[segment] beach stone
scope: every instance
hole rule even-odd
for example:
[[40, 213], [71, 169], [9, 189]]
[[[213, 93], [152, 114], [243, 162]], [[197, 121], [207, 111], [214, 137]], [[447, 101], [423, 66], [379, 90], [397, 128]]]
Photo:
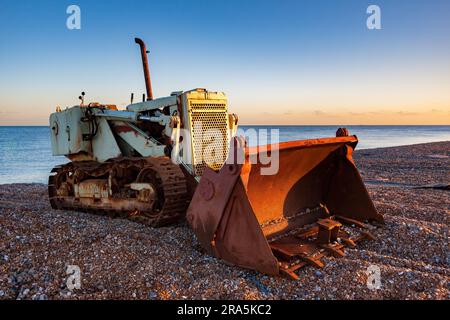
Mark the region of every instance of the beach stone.
[[[324, 257], [325, 268], [317, 270], [307, 265], [297, 271], [300, 281], [295, 281], [277, 276], [268, 276], [255, 271], [228, 265], [221, 260], [210, 256], [203, 250], [190, 227], [185, 223], [154, 229], [134, 222], [67, 210], [52, 210], [49, 205], [46, 184], [28, 184], [0, 185], [0, 295], [3, 299], [17, 297], [28, 289], [26, 298], [39, 299], [128, 299], [134, 292], [137, 299], [279, 299], [396, 299], [404, 300], [429, 299], [448, 300], [449, 255], [445, 252], [449, 228], [446, 209], [447, 201], [445, 190], [431, 189], [415, 189], [409, 186], [448, 182], [449, 159], [427, 158], [424, 154], [447, 154], [450, 149], [450, 142], [444, 142], [402, 147], [364, 150], [365, 155], [356, 150], [353, 156], [357, 166], [363, 170], [365, 180], [382, 179], [376, 184], [365, 184], [378, 212], [384, 216], [386, 223], [381, 227], [370, 226], [370, 231], [378, 240], [360, 242], [355, 249], [345, 248], [346, 258]], [[66, 286], [66, 265], [78, 265], [81, 270], [81, 289], [68, 294]], [[370, 263], [381, 267], [382, 290], [369, 290], [366, 285], [367, 276], [365, 272]], [[103, 288], [98, 284], [108, 284], [108, 290]]]

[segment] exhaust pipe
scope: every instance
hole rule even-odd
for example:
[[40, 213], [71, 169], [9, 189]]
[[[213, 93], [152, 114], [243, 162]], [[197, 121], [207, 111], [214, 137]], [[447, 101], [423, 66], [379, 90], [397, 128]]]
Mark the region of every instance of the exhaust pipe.
[[153, 96], [149, 70], [147, 54], [148, 52], [146, 48], [145, 44], [142, 39], [138, 38], [135, 38], [135, 42], [140, 46], [142, 62], [143, 66], [144, 75], [146, 88], [147, 96], [147, 100], [153, 100]]

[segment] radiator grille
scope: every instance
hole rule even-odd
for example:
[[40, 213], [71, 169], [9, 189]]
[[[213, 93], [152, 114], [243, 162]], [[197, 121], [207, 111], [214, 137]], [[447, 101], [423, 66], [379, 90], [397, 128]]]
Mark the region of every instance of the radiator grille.
[[[192, 134], [193, 162], [194, 172], [195, 176], [202, 176], [204, 169], [208, 166], [215, 170], [219, 170], [225, 161], [228, 153], [229, 145], [228, 116], [226, 103], [216, 103], [204, 102], [206, 103], [191, 102], [190, 115]], [[212, 150], [215, 152], [210, 152]]]

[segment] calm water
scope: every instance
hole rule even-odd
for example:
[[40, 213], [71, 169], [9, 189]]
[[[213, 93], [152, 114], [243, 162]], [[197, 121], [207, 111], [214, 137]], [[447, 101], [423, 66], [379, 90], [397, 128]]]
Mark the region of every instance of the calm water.
[[[55, 157], [51, 155], [49, 127], [0, 127], [0, 184], [11, 183], [28, 183], [33, 182], [46, 183], [48, 174], [53, 166], [68, 161], [63, 157]], [[438, 141], [450, 140], [450, 126], [347, 126], [351, 134], [356, 134], [360, 141], [357, 149], [395, 146]], [[259, 126], [255, 127], [241, 126], [244, 130], [251, 128], [280, 129], [280, 141], [298, 140], [312, 138], [333, 137], [338, 126]]]

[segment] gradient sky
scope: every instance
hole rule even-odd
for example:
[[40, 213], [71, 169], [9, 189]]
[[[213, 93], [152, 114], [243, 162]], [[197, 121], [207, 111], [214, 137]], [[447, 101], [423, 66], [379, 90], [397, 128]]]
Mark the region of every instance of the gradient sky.
[[[202, 1], [198, 0], [184, 1], [46, 1], [0, 0], [0, 125], [45, 125], [57, 105], [64, 107], [77, 104], [80, 91], [87, 91], [87, 100], [127, 105], [131, 91], [139, 98], [145, 90], [138, 47], [133, 40], [136, 35], [145, 40], [150, 51], [150, 66], [155, 97], [168, 95], [173, 91], [202, 87], [227, 93], [231, 112], [238, 113], [242, 124], [450, 124], [450, 1], [394, 0], [298, 1]], [[369, 4], [380, 5], [382, 30], [367, 30], [366, 25], [366, 10]], [[66, 25], [66, 9], [71, 3], [81, 7], [81, 30], [67, 30]]]

